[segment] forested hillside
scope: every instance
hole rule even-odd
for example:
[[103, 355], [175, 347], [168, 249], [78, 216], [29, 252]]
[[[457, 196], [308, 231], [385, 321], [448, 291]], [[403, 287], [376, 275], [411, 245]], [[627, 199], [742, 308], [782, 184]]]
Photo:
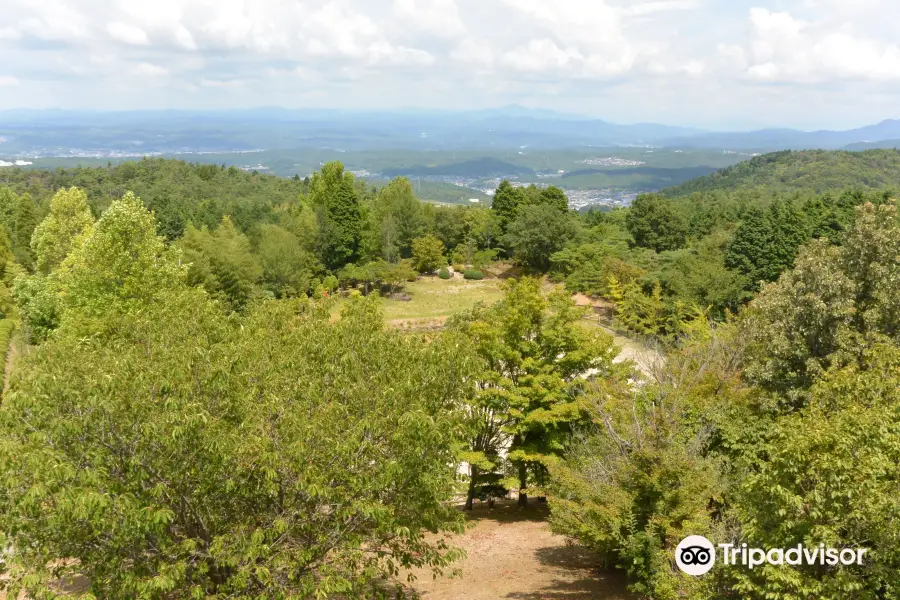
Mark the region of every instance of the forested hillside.
[[812, 150], [777, 152], [756, 157], [703, 177], [663, 190], [664, 195], [671, 197], [683, 196], [695, 192], [727, 191], [794, 192], [837, 192], [846, 188], [875, 189], [900, 188], [900, 149], [878, 149], [861, 152]]
[[[48, 172], [11, 171], [0, 195], [0, 335], [17, 326], [21, 351], [0, 408], [0, 590], [49, 599], [59, 580], [85, 580], [92, 598], [327, 598], [367, 600], [397, 598], [404, 568], [442, 576], [460, 555], [447, 538], [463, 531], [460, 509], [513, 494], [520, 511], [530, 511], [536, 496], [549, 502], [553, 528], [627, 575], [632, 591], [652, 600], [762, 599], [889, 600], [900, 586], [898, 474], [900, 361], [900, 226], [896, 201], [884, 190], [791, 191], [753, 185], [680, 196], [640, 195], [629, 209], [578, 214], [560, 188], [499, 184], [490, 207], [444, 207], [422, 203], [404, 177], [375, 190], [331, 161], [307, 179], [285, 180], [218, 166], [148, 159], [114, 167]], [[706, 578], [690, 578], [674, 567], [676, 546], [687, 535], [768, 548], [866, 548], [868, 563], [713, 570]], [[449, 296], [451, 280], [482, 291], [485, 278], [502, 271], [492, 290], [427, 333], [386, 326], [379, 299], [425, 280]], [[600, 324], [654, 342], [662, 360], [637, 370]], [[601, 324], [572, 298], [576, 291], [606, 301], [611, 317]], [[767, 157], [773, 165], [793, 155]]]

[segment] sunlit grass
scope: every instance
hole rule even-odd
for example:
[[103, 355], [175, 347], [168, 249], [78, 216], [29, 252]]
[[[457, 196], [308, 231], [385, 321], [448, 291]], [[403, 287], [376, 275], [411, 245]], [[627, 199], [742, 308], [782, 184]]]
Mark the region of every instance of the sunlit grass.
[[[408, 283], [402, 292], [412, 298], [408, 301], [382, 297], [380, 301], [386, 322], [399, 326], [402, 321], [415, 320], [444, 319], [452, 315], [472, 308], [479, 302], [493, 304], [503, 297], [500, 280], [494, 279], [487, 279], [479, 281], [470, 281], [458, 279], [444, 280], [437, 277], [423, 277], [416, 281]], [[340, 299], [334, 309], [336, 316], [346, 300]]]

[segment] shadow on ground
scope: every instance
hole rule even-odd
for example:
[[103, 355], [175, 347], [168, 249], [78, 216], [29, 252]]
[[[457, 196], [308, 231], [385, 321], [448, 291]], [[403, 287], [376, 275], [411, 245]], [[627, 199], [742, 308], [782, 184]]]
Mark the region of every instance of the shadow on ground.
[[550, 513], [546, 502], [531, 501], [527, 508], [519, 508], [514, 500], [502, 500], [497, 502], [493, 508], [488, 508], [486, 503], [476, 503], [472, 511], [464, 511], [468, 521], [477, 523], [486, 520], [495, 521], [499, 523], [528, 522], [547, 521]]
[[568, 580], [559, 579], [551, 581], [538, 590], [526, 592], [511, 592], [504, 598], [515, 600], [620, 600], [636, 598], [624, 592], [628, 581], [618, 573], [598, 567], [598, 557], [591, 552], [578, 546], [561, 546], [543, 547], [534, 552], [539, 564], [565, 572], [570, 572], [574, 579]]
[[421, 578], [412, 586], [427, 600], [636, 600], [626, 590], [626, 580], [618, 573], [604, 568], [600, 557], [582, 547], [568, 543], [565, 537], [552, 533], [548, 521], [550, 512], [547, 504], [533, 499], [528, 508], [520, 510], [513, 499], [498, 502], [492, 510], [485, 504], [476, 503], [475, 509], [465, 513], [470, 526], [463, 535], [453, 537], [451, 544], [466, 551], [467, 557], [453, 566], [460, 569], [460, 577], [432, 579], [429, 574], [422, 571], [415, 573]]

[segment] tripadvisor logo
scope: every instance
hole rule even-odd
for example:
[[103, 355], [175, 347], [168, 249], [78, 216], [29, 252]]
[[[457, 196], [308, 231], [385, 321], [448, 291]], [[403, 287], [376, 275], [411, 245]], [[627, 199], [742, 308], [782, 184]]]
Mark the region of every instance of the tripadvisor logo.
[[[785, 565], [817, 565], [838, 566], [862, 565], [867, 549], [842, 549], [826, 548], [824, 544], [811, 548], [805, 547], [801, 544], [789, 549], [771, 549], [749, 548], [747, 544], [738, 545], [732, 544], [718, 544], [718, 548], [722, 564], [726, 566], [742, 566], [751, 569], [767, 564], [776, 566]], [[716, 561], [716, 548], [707, 538], [700, 536], [688, 536], [676, 548], [676, 564], [684, 573], [694, 576], [704, 575], [712, 569]]]
[[688, 575], [697, 576], [703, 575], [707, 573], [713, 568], [715, 561], [715, 549], [713, 545], [709, 540], [702, 536], [689, 536], [683, 540], [676, 548], [676, 562], [679, 568]]

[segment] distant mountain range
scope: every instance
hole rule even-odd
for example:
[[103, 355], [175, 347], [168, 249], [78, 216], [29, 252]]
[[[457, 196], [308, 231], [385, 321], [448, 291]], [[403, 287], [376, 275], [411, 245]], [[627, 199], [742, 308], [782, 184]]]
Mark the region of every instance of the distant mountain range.
[[782, 149], [861, 149], [896, 146], [900, 137], [900, 119], [851, 130], [806, 132], [792, 129], [769, 129], [746, 132], [718, 132], [648, 123], [624, 125], [584, 117], [513, 106], [496, 109], [460, 112], [414, 110], [399, 112], [364, 112], [270, 108], [218, 111], [165, 110], [112, 112], [52, 110], [0, 110], [0, 158], [39, 156], [135, 156], [184, 152], [216, 152], [316, 148], [348, 151], [389, 149], [434, 150], [523, 148], [548, 149], [637, 146], [767, 152]]

